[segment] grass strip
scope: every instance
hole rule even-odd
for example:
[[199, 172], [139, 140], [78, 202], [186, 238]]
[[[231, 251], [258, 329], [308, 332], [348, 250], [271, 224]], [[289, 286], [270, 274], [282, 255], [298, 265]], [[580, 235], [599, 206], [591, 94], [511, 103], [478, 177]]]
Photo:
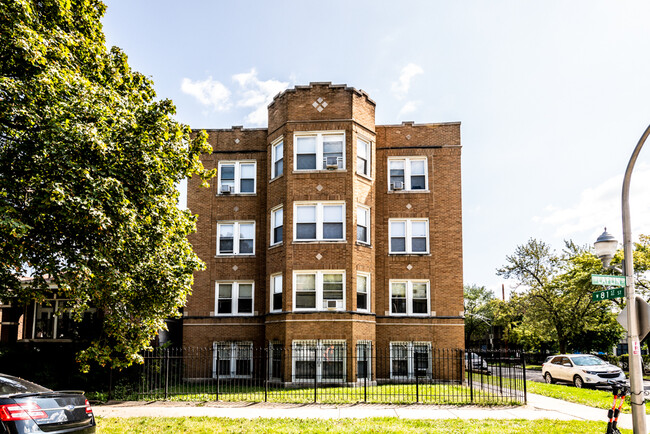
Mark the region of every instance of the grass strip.
[[[449, 419], [440, 420], [383, 418], [349, 419], [274, 419], [268, 418], [246, 419], [213, 418], [207, 417], [152, 418], [137, 417], [139, 418], [98, 418], [98, 433], [104, 434], [141, 433], [153, 434], [166, 433], [294, 433], [402, 433], [436, 433], [491, 434], [497, 432], [501, 434], [515, 433], [540, 434], [573, 434], [577, 433], [590, 434], [601, 434], [606, 431], [606, 422], [584, 421], [562, 421], [546, 419], [536, 420], [471, 420]], [[621, 430], [622, 433], [632, 433], [632, 430]]]

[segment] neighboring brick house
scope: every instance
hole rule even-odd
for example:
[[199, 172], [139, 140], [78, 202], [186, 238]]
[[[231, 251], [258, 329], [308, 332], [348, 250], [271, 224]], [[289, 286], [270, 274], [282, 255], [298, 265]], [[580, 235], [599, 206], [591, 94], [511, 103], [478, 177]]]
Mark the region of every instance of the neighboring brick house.
[[207, 130], [214, 152], [202, 158], [205, 168], [218, 168], [218, 175], [209, 188], [200, 188], [197, 178], [188, 182], [188, 208], [198, 216], [197, 232], [189, 238], [195, 251], [206, 264], [206, 270], [195, 274], [194, 290], [183, 312], [183, 346], [213, 348], [221, 363], [212, 367], [213, 375], [249, 376], [252, 371], [251, 348], [268, 348], [274, 362], [269, 367], [288, 382], [315, 375], [327, 379], [328, 366], [317, 365], [317, 373], [303, 367], [296, 357], [280, 360], [282, 351], [321, 349], [336, 355], [356, 353], [357, 361], [384, 351], [392, 360], [385, 368], [349, 362], [341, 380], [353, 381], [371, 370], [373, 379], [398, 375], [413, 376], [414, 360], [421, 360], [431, 374], [431, 348], [464, 348], [460, 123], [375, 125], [375, 104], [365, 92], [343, 85], [313, 83], [284, 91], [269, 105], [268, 129], [234, 128]]

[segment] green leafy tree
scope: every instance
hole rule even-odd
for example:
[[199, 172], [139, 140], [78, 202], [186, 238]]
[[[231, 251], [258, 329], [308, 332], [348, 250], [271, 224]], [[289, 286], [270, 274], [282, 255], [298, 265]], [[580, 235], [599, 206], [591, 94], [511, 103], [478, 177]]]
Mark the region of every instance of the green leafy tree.
[[496, 272], [503, 277], [516, 279], [524, 291], [514, 295], [510, 301], [522, 315], [520, 321], [513, 329], [513, 338], [528, 349], [539, 349], [557, 343], [561, 352], [569, 350], [590, 351], [594, 350], [607, 351], [620, 339], [622, 330], [616, 321], [612, 302], [592, 301], [591, 293], [598, 288], [591, 286], [591, 274], [601, 272], [602, 264], [588, 249], [577, 246], [571, 242], [567, 242], [565, 251], [560, 255], [551, 250], [550, 246], [541, 241], [530, 239], [527, 244], [517, 247], [514, 254], [506, 258], [507, 264]]
[[[126, 55], [117, 47], [107, 50], [100, 21], [106, 8], [99, 0], [13, 0], [0, 2], [0, 300], [24, 303], [43, 300], [49, 293], [46, 277], [57, 285], [59, 297], [75, 301], [69, 306], [79, 318], [82, 311], [92, 305], [102, 312], [101, 336], [78, 355], [84, 369], [92, 359], [103, 365], [122, 367], [139, 360], [138, 354], [165, 325], [164, 320], [177, 314], [190, 291], [193, 273], [203, 266], [186, 239], [195, 228], [194, 218], [188, 211], [178, 209], [176, 183], [195, 174], [205, 182], [215, 174], [202, 168], [200, 154], [211, 151], [204, 132], [192, 137], [189, 128], [174, 121], [175, 108], [170, 100], [156, 98], [152, 81], [129, 67]], [[19, 277], [29, 273], [35, 278], [29, 285], [22, 284]]]
[[465, 285], [464, 290], [465, 338], [466, 345], [472, 345], [478, 342], [490, 332], [494, 317], [492, 300], [494, 300], [493, 292], [482, 286], [472, 285]]

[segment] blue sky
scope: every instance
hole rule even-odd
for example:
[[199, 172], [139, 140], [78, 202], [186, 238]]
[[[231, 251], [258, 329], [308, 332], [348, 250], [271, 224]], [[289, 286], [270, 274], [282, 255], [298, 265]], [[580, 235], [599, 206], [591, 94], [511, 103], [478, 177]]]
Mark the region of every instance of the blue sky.
[[[643, 1], [399, 1], [315, 1], [105, 0], [108, 9], [103, 22], [108, 45], [120, 46], [127, 53], [131, 67], [153, 78], [158, 95], [175, 101], [178, 120], [195, 128], [266, 127], [266, 104], [282, 89], [315, 81], [342, 83], [367, 91], [377, 103], [376, 124], [394, 124], [408, 119], [420, 123], [460, 121], [463, 155], [464, 280], [468, 284], [486, 285], [500, 294], [502, 281], [494, 272], [518, 246], [534, 236], [561, 250], [563, 238], [590, 245], [605, 227], [621, 241], [620, 193], [623, 173], [633, 149], [650, 120], [650, 3]], [[632, 233], [650, 233], [650, 143], [639, 157], [632, 181]]]

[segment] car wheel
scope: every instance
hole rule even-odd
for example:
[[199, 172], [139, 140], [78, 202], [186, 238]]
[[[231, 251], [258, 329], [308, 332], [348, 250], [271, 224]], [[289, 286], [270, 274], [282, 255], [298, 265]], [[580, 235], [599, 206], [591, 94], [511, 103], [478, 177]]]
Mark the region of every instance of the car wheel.
[[544, 376], [545, 382], [548, 384], [555, 384], [555, 380], [554, 380], [549, 372], [547, 372]]
[[584, 382], [582, 378], [578, 375], [576, 375], [573, 380], [573, 383], [576, 388], [583, 388], [584, 386]]

